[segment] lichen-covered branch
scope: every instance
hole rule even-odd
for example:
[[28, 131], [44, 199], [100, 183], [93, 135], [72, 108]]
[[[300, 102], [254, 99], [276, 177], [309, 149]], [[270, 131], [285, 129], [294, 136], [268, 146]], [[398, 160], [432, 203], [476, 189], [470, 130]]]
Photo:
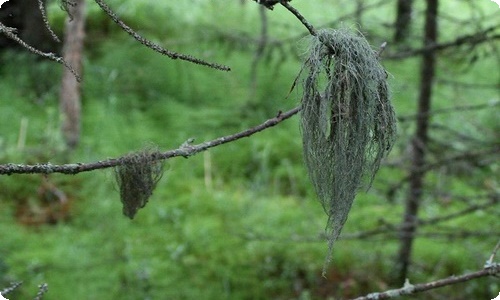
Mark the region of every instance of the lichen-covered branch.
[[0, 33], [13, 40], [19, 44], [26, 49], [33, 53], [42, 57], [47, 58], [63, 65], [76, 77], [78, 82], [82, 81], [80, 75], [75, 71], [73, 67], [62, 58], [53, 53], [47, 53], [39, 50], [33, 47], [22, 40], [16, 33], [17, 29], [5, 26], [4, 24], [0, 22]]
[[[114, 167], [130, 163], [130, 154], [122, 157], [105, 160], [89, 163], [75, 163], [59, 165], [55, 165], [50, 163], [43, 163], [32, 165], [16, 164], [10, 163], [0, 165], [0, 174], [10, 175], [13, 174], [49, 174], [54, 173], [73, 174]], [[194, 145], [187, 143], [176, 149], [158, 153], [154, 152], [152, 154], [155, 160], [163, 160], [178, 156], [188, 157], [211, 148], [247, 137], [274, 126], [287, 119], [299, 112], [300, 106], [283, 113], [280, 112], [273, 118], [267, 120], [261, 124], [256, 126], [234, 134], [221, 137], [200, 144]]]
[[299, 21], [306, 27], [311, 35], [316, 36], [317, 34], [316, 29], [301, 15], [299, 11], [290, 5], [287, 0], [280, 0], [280, 4], [286, 8], [288, 10], [295, 16], [296, 16]]
[[105, 4], [103, 0], [94, 0], [108, 16], [120, 27], [126, 32], [142, 44], [151, 49], [172, 59], [178, 59], [188, 61], [197, 64], [207, 66], [214, 69], [225, 71], [231, 71], [230, 67], [222, 65], [215, 63], [211, 63], [195, 57], [188, 55], [178, 53], [164, 48], [144, 38], [118, 18], [118, 16]]
[[394, 298], [399, 297], [405, 295], [410, 295], [446, 286], [469, 281], [475, 279], [483, 277], [500, 275], [500, 264], [496, 263], [486, 267], [481, 270], [469, 273], [464, 274], [459, 276], [452, 276], [442, 279], [425, 283], [412, 285], [407, 280], [402, 288], [385, 291], [384, 292], [372, 293], [365, 296], [359, 297], [352, 300], [377, 300]]
[[23, 283], [20, 281], [18, 282], [14, 282], [8, 287], [1, 290], [0, 291], [0, 295], [4, 296], [12, 292], [18, 288]]
[[42, 0], [38, 0], [39, 8], [40, 12], [42, 16], [43, 21], [47, 29], [51, 36], [55, 41], [59, 43], [61, 42], [57, 35], [55, 33], [50, 26], [47, 16], [44, 3]]

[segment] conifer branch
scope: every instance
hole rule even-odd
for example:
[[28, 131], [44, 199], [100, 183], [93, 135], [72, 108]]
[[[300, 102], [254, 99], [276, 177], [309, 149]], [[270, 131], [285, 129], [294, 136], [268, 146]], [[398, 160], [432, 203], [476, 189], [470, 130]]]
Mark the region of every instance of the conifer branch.
[[104, 2], [103, 0], [94, 0], [108, 16], [120, 27], [126, 32], [139, 42], [149, 48], [155, 51], [172, 59], [178, 59], [188, 61], [196, 64], [201, 65], [207, 66], [214, 69], [225, 71], [231, 71], [230, 67], [222, 65], [215, 63], [211, 63], [195, 57], [188, 55], [178, 53], [164, 48], [143, 37], [122, 21], [118, 17]]
[[286, 8], [288, 10], [295, 16], [296, 16], [299, 21], [306, 27], [311, 35], [316, 36], [317, 34], [316, 30], [305, 18], [300, 12], [289, 4], [287, 0], [280, 0], [280, 4]]
[[62, 58], [53, 53], [49, 52], [47, 53], [37, 49], [23, 41], [16, 33], [17, 29], [5, 26], [4, 24], [0, 22], [0, 33], [3, 33], [7, 37], [15, 41], [24, 48], [33, 53], [42, 57], [47, 58], [63, 65], [74, 75], [78, 82], [80, 82], [81, 78], [79, 74], [75, 71], [73, 67]]
[[[151, 153], [151, 160], [165, 160], [173, 157], [177, 157], [181, 156], [186, 158], [214, 147], [222, 145], [254, 134], [276, 125], [298, 113], [301, 107], [297, 107], [284, 113], [280, 112], [275, 116], [256, 126], [237, 133], [217, 138], [200, 144], [194, 145], [186, 143], [175, 149], [164, 152], [155, 152]], [[49, 174], [53, 173], [76, 174], [101, 169], [110, 168], [130, 163], [131, 157], [129, 154], [121, 157], [89, 163], [76, 163], [57, 165], [49, 163], [43, 163], [32, 165], [17, 164], [9, 163], [0, 165], [0, 174], [10, 175], [13, 174]]]
[[0, 291], [0, 295], [4, 296], [12, 292], [18, 288], [18, 287], [22, 285], [22, 281], [17, 281], [19, 282], [14, 282], [8, 287], [1, 290]]
[[44, 3], [42, 0], [38, 0], [39, 8], [45, 26], [48, 31], [53, 39], [57, 42], [59, 43], [61, 42], [59, 38], [52, 29], [49, 24], [46, 12]]
[[481, 270], [457, 276], [452, 276], [442, 279], [420, 284], [410, 284], [408, 280], [407, 280], [402, 288], [384, 291], [385, 292], [372, 293], [352, 300], [374, 300], [396, 298], [405, 295], [410, 295], [446, 286], [464, 282], [483, 277], [500, 275], [500, 264], [496, 263], [485, 267]]

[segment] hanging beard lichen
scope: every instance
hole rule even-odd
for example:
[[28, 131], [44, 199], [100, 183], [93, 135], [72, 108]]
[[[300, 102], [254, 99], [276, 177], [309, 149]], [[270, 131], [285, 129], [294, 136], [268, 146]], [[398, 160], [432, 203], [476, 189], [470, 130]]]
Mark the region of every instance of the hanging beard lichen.
[[378, 61], [377, 56], [364, 37], [347, 29], [333, 30], [320, 30], [313, 40], [309, 55], [303, 67], [304, 79], [304, 94], [302, 99], [301, 126], [305, 161], [311, 181], [328, 217], [326, 229], [329, 250], [325, 264], [325, 269], [331, 258], [333, 243], [339, 236], [357, 192], [363, 185], [369, 187], [382, 159], [390, 150], [395, 139], [396, 131], [395, 115], [389, 99], [386, 72]]
[[157, 159], [159, 152], [148, 150], [129, 155], [123, 158], [124, 163], [118, 166], [114, 169], [115, 173], [115, 177], [120, 191], [120, 198], [123, 205], [123, 213], [132, 220], [137, 211], [146, 205], [150, 196], [151, 196], [156, 185], [161, 178], [163, 173], [163, 162]]

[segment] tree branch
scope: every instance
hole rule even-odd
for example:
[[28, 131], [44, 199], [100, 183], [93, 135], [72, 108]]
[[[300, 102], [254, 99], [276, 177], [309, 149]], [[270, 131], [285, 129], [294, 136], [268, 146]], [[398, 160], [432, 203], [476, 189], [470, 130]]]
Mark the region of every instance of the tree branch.
[[414, 294], [449, 285], [455, 284], [472, 280], [477, 278], [491, 276], [500, 275], [500, 264], [492, 264], [479, 271], [468, 273], [458, 276], [451, 276], [447, 278], [442, 279], [426, 283], [412, 285], [407, 280], [402, 288], [385, 291], [386, 292], [373, 293], [360, 297], [353, 299], [354, 300], [371, 300], [388, 299], [397, 297], [405, 295], [409, 295]]
[[486, 266], [489, 266], [493, 264], [493, 261], [497, 253], [497, 252], [500, 248], [500, 239], [499, 241], [496, 245], [493, 251], [492, 252], [491, 256], [489, 258], [486, 262]]
[[13, 40], [19, 44], [26, 49], [33, 53], [42, 57], [47, 58], [63, 65], [75, 76], [78, 82], [80, 82], [81, 78], [77, 72], [73, 68], [73, 67], [62, 58], [53, 53], [49, 53], [43, 52], [29, 45], [17, 36], [15, 28], [8, 27], [4, 25], [4, 24], [0, 22], [0, 33], [2, 33], [9, 38]]
[[230, 67], [222, 65], [216, 63], [212, 63], [193, 57], [193, 56], [177, 53], [164, 48], [144, 38], [118, 18], [118, 16], [105, 4], [103, 0], [94, 0], [108, 16], [120, 27], [126, 32], [142, 44], [151, 49], [172, 59], [178, 59], [188, 61], [197, 64], [207, 66], [214, 69], [225, 71], [231, 71]]
[[22, 281], [18, 281], [20, 282], [14, 282], [8, 287], [1, 290], [0, 291], [0, 295], [4, 296], [12, 292], [18, 288], [18, 287], [22, 285]]
[[448, 48], [451, 48], [469, 44], [475, 45], [500, 39], [500, 34], [495, 34], [495, 31], [500, 25], [496, 25], [486, 29], [482, 31], [467, 35], [462, 36], [452, 41], [441, 43], [430, 44], [418, 49], [415, 49], [402, 52], [384, 55], [384, 59], [405, 59], [410, 57], [422, 55], [431, 51], [435, 52], [444, 50]]
[[44, 2], [42, 0], [38, 0], [39, 8], [40, 12], [42, 16], [43, 21], [47, 29], [51, 36], [55, 41], [59, 43], [61, 42], [57, 35], [55, 33], [50, 26], [46, 13], [45, 8]]
[[280, 0], [280, 4], [286, 8], [288, 10], [294, 15], [295, 15], [300, 22], [306, 27], [311, 35], [316, 36], [317, 34], [316, 30], [315, 29], [299, 12], [299, 11], [290, 5], [287, 0]]
[[[500, 101], [491, 101], [493, 102], [484, 103], [473, 105], [465, 105], [446, 108], [431, 110], [424, 115], [431, 116], [439, 114], [447, 114], [462, 111], [480, 110], [485, 109], [493, 109], [497, 106], [500, 106]], [[397, 118], [399, 122], [403, 122], [415, 120], [419, 115], [414, 114], [412, 115], [401, 116]]]
[[46, 292], [48, 291], [48, 284], [46, 283], [42, 283], [44, 284], [39, 285], [38, 289], [39, 289], [36, 296], [35, 296], [34, 300], [41, 300]]
[[[163, 160], [175, 157], [181, 156], [186, 158], [208, 149], [246, 137], [274, 126], [299, 112], [300, 106], [283, 113], [280, 111], [276, 117], [267, 120], [259, 125], [231, 135], [221, 137], [196, 145], [192, 145], [189, 143], [182, 144], [179, 148], [160, 153], [150, 153], [152, 160]], [[8, 175], [15, 174], [49, 174], [54, 173], [73, 174], [114, 167], [129, 163], [130, 155], [120, 157], [91, 163], [77, 163], [58, 165], [54, 165], [50, 163], [37, 164], [33, 165], [16, 164], [10, 163], [0, 165], [0, 174], [4, 174]]]

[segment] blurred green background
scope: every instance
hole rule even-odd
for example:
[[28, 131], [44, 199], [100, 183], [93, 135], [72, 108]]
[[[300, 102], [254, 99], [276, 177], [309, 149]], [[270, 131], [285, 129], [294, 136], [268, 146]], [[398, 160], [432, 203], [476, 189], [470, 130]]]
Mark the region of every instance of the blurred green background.
[[[7, 287], [12, 280], [25, 282], [9, 299], [27, 299], [35, 295], [39, 284], [46, 282], [50, 290], [43, 299], [324, 299], [342, 299], [388, 289], [398, 247], [398, 235], [390, 226], [400, 224], [407, 187], [394, 188], [407, 174], [411, 156], [406, 150], [415, 126], [410, 121], [400, 121], [398, 141], [368, 192], [359, 192], [340, 240], [336, 245], [326, 278], [320, 277], [328, 247], [322, 236], [328, 219], [315, 195], [303, 165], [298, 116], [260, 133], [188, 158], [176, 158], [166, 161], [166, 170], [147, 206], [132, 220], [124, 216], [111, 169], [75, 175], [13, 175], [0, 177], [0, 287]], [[0, 71], [0, 163], [89, 162], [115, 157], [156, 144], [161, 150], [175, 149], [190, 137], [199, 143], [251, 127], [300, 104], [300, 85], [287, 97], [309, 43], [305, 28], [281, 6], [266, 12], [270, 43], [254, 71], [252, 65], [261, 25], [258, 5], [252, 1], [109, 1], [109, 5], [131, 28], [168, 49], [231, 66], [232, 72], [223, 72], [164, 57], [137, 43], [119, 28], [92, 2], [88, 1], [84, 65], [82, 135], [80, 146], [72, 153], [65, 152], [59, 126], [58, 99], [62, 66], [19, 50], [2, 52]], [[465, 160], [435, 168], [427, 174], [422, 208], [419, 217], [427, 220], [493, 201], [495, 205], [419, 229], [409, 279], [413, 284], [482, 268], [500, 236], [498, 194], [498, 152], [480, 161]], [[488, 109], [455, 111], [432, 116], [430, 163], [499, 141], [500, 124], [498, 120], [499, 82], [498, 43], [490, 42], [471, 48], [455, 48], [440, 52], [432, 109], [491, 103]], [[356, 1], [295, 1], [291, 2], [314, 26], [357, 26], [375, 48], [392, 38], [396, 1], [361, 1], [370, 8], [356, 18]], [[472, 8], [471, 1], [441, 1], [440, 40], [449, 41], [499, 21], [488, 17], [496, 6], [492, 2]], [[398, 118], [416, 113], [420, 61], [418, 57], [401, 60], [381, 59], [387, 69]], [[490, 299], [500, 292], [499, 279], [486, 278], [417, 295], [416, 299]], [[388, 45], [383, 55], [422, 45], [423, 1], [416, 1], [412, 35], [405, 45]], [[57, 208], [53, 220], [44, 219], [43, 189], [50, 183], [67, 196], [67, 204]], [[58, 35], [62, 36], [65, 13], [52, 1], [48, 8], [49, 21]], [[380, 234], [358, 234], [378, 228], [388, 228]]]

